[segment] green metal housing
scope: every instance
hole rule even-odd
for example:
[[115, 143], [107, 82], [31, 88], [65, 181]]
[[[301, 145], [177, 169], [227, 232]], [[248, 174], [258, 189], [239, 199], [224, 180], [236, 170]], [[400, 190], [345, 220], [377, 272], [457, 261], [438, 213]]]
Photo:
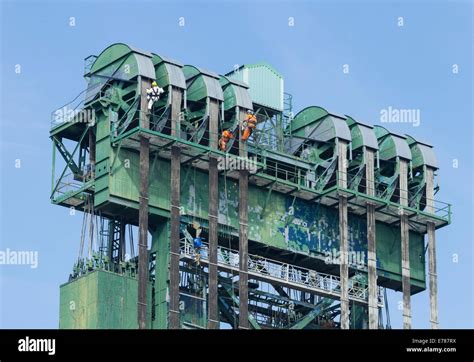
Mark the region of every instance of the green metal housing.
[[283, 111], [284, 87], [284, 80], [282, 75], [278, 72], [269, 64], [265, 62], [261, 62], [259, 63], [244, 65], [233, 71], [226, 74], [229, 77], [248, 84], [250, 93], [253, 103], [281, 112]]
[[[138, 327], [136, 318], [137, 310], [137, 279], [103, 270], [95, 270], [73, 281], [61, 285], [60, 290], [60, 315], [59, 328], [66, 329], [135, 329]], [[151, 292], [147, 293], [151, 298]], [[151, 314], [147, 317], [151, 320]]]

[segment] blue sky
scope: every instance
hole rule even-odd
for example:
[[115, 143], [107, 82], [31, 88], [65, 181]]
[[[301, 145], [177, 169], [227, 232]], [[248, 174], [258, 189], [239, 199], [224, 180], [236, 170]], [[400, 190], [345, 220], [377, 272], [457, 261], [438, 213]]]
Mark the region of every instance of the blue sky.
[[[438, 199], [453, 204], [453, 224], [437, 232], [440, 326], [446, 328], [473, 328], [473, 216], [472, 167], [473, 155], [472, 60], [472, 1], [351, 1], [257, 1], [248, 2], [222, 1], [141, 2], [137, 1], [68, 1], [1, 1], [1, 126], [0, 130], [1, 168], [0, 250], [33, 250], [39, 253], [39, 267], [0, 265], [0, 328], [57, 328], [59, 315], [59, 285], [66, 281], [77, 254], [82, 217], [80, 213], [70, 217], [68, 209], [51, 205], [49, 201], [51, 178], [51, 145], [48, 135], [51, 112], [72, 99], [84, 88], [83, 59], [90, 54], [97, 54], [111, 43], [123, 42], [221, 73], [229, 71], [236, 65], [266, 60], [284, 75], [286, 92], [293, 94], [295, 111], [310, 105], [317, 105], [371, 124], [380, 124], [380, 111], [389, 107], [421, 110], [421, 122], [418, 128], [408, 123], [388, 125], [391, 130], [423, 139], [435, 146], [440, 169]], [[412, 297], [413, 328], [429, 328], [429, 308], [428, 291]], [[402, 327], [401, 310], [397, 309], [402, 294], [392, 292], [389, 296], [392, 327]], [[179, 17], [184, 17], [185, 27], [178, 26]], [[289, 17], [294, 17], [294, 27], [288, 26]], [[21, 159], [21, 168], [14, 167], [16, 159]], [[349, 65], [349, 73], [343, 73], [343, 64]], [[17, 64], [21, 65], [21, 73], [14, 72]], [[458, 64], [458, 73], [453, 73], [453, 64]], [[453, 167], [453, 159], [458, 159], [458, 168]], [[75, 26], [70, 26], [71, 17], [75, 17]], [[402, 16], [404, 25], [397, 26]], [[459, 262], [453, 262], [454, 253]]]

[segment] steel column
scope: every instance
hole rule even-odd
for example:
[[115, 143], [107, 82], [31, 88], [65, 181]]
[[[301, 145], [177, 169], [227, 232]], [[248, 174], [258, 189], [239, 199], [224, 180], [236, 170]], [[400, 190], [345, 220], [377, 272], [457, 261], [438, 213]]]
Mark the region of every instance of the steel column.
[[126, 224], [122, 219], [120, 222], [119, 231], [120, 229], [119, 236], [119, 254], [118, 252], [119, 261], [125, 261], [126, 248], [125, 235], [126, 228]]
[[89, 153], [90, 173], [90, 178], [93, 179], [95, 178], [95, 173], [96, 153], [96, 140], [94, 132], [93, 127], [89, 127]]
[[[400, 208], [401, 238], [402, 287], [403, 297], [403, 316], [404, 324], [403, 322], [404, 329], [411, 329], [411, 297], [410, 274], [409, 245], [409, 232], [408, 215], [405, 214], [403, 208]], [[408, 206], [408, 161], [401, 159], [399, 161], [399, 178], [400, 200], [399, 202], [401, 206]]]
[[[367, 229], [368, 251], [368, 303], [369, 325], [369, 329], [378, 329], [378, 314], [377, 291], [377, 280], [376, 257], [376, 232], [375, 205], [372, 203], [367, 203]], [[374, 169], [374, 164], [375, 154], [374, 150], [365, 148], [364, 153], [366, 172], [366, 193], [370, 196], [375, 196]]]
[[[340, 281], [341, 295], [340, 299], [341, 307], [341, 329], [349, 329], [349, 309], [348, 286], [349, 271], [348, 270], [348, 248], [347, 197], [341, 194], [339, 196], [339, 223], [340, 245]], [[345, 141], [337, 140], [338, 164], [338, 187], [347, 188], [347, 144]]]
[[[181, 148], [177, 145], [171, 146], [171, 170], [170, 185], [171, 193], [170, 232], [170, 264], [169, 268], [170, 278], [169, 294], [170, 298], [169, 311], [169, 329], [180, 329], [179, 300], [179, 281], [180, 231], [180, 186], [181, 156]], [[177, 137], [181, 136], [179, 119], [180, 115], [182, 94], [180, 90], [172, 88], [171, 113], [172, 136]]]
[[[208, 282], [209, 286], [208, 307], [208, 329], [217, 329], [219, 325], [218, 298], [218, 268], [217, 264], [218, 226], [217, 214], [218, 210], [218, 177], [217, 158], [211, 155], [209, 159], [209, 245], [209, 277]], [[209, 128], [210, 142], [209, 146], [213, 149], [217, 149], [218, 141], [219, 104], [217, 100], [210, 100], [210, 111]]]
[[[438, 316], [437, 285], [436, 249], [435, 224], [428, 221], [427, 225], [428, 241], [429, 271], [428, 269], [429, 277], [430, 307], [430, 321], [432, 329], [438, 329], [438, 323], [439, 325]], [[426, 187], [426, 211], [434, 214], [434, 170], [429, 167], [425, 167]]]
[[[140, 166], [140, 180], [139, 203], [139, 234], [138, 251], [139, 255], [138, 272], [138, 325], [139, 329], [146, 329], [147, 296], [148, 270], [148, 250], [147, 246], [148, 242], [148, 195], [149, 173], [149, 139], [146, 135], [140, 134]], [[146, 89], [150, 87], [151, 83], [149, 79], [143, 79], [139, 76], [139, 81], [141, 90], [140, 109], [140, 128], [149, 129], [149, 121], [147, 108]]]
[[[248, 170], [240, 170], [239, 173], [239, 329], [249, 329], [248, 312]], [[245, 117], [245, 111], [238, 110], [239, 120], [239, 157], [247, 157], [247, 144], [241, 140], [242, 130], [241, 124]]]
[[170, 245], [170, 281], [169, 294], [170, 298], [169, 311], [169, 329], [179, 329], [180, 325], [179, 316], [179, 257], [180, 253], [179, 249], [180, 223], [180, 210], [179, 206], [180, 202], [180, 164], [181, 152], [180, 148], [176, 146], [172, 146], [171, 151], [171, 212]]

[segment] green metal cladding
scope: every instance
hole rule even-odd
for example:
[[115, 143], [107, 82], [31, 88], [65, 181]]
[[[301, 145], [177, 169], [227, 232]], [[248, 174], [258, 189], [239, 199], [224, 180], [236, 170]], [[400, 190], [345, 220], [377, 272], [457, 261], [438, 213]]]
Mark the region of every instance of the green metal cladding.
[[[286, 249], [324, 259], [327, 254], [339, 249], [339, 227], [337, 210], [315, 203], [273, 192], [266, 201], [267, 193], [255, 186], [249, 185], [249, 239], [277, 248]], [[123, 200], [132, 201], [138, 205], [138, 153], [127, 150], [121, 150], [116, 162], [116, 169], [111, 176], [104, 175], [108, 180], [107, 194]], [[208, 177], [206, 173], [194, 168], [184, 168], [182, 172], [181, 193], [182, 214], [203, 219], [208, 219]], [[397, 281], [401, 280], [400, 234], [398, 227], [377, 222], [376, 236], [377, 240], [377, 264], [380, 275]], [[151, 159], [149, 203], [153, 210], [169, 212], [170, 186], [170, 164], [165, 159]], [[234, 179], [221, 177], [219, 179], [219, 224], [228, 225], [234, 230], [238, 230], [238, 184]], [[411, 231], [410, 236], [411, 275], [413, 284], [419, 289], [425, 289], [425, 279], [423, 244], [424, 236]], [[365, 262], [367, 257], [366, 232], [366, 218], [349, 214], [349, 241], [350, 251], [364, 252]], [[96, 196], [96, 204], [106, 201], [99, 192]], [[129, 168], [122, 167], [126, 161], [131, 163]], [[271, 206], [262, 210], [266, 202]]]
[[[60, 288], [60, 320], [59, 327], [63, 329], [135, 329], [138, 327], [137, 322], [137, 281], [136, 279], [102, 270], [96, 270], [69, 283], [63, 284]], [[149, 291], [148, 295], [151, 302], [151, 294]]]
[[264, 62], [259, 63], [244, 65], [237, 69], [225, 75], [226, 76], [248, 84], [251, 97], [254, 103], [279, 111], [283, 111], [283, 106], [284, 80], [281, 74], [276, 71], [272, 66]]

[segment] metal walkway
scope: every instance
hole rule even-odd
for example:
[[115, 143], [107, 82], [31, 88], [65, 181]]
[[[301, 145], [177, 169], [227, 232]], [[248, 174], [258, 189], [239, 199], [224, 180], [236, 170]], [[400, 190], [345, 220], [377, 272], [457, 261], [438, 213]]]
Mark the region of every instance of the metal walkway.
[[[271, 283], [276, 283], [283, 286], [299, 290], [313, 293], [321, 296], [336, 299], [340, 299], [340, 277], [319, 272], [290, 264], [277, 261], [259, 256], [248, 254], [248, 274], [255, 279]], [[209, 261], [208, 244], [204, 242], [199, 251], [193, 247], [192, 242], [186, 238], [181, 238], [181, 259], [197, 262], [198, 252], [201, 265], [208, 265]], [[239, 255], [238, 251], [220, 246], [218, 246], [218, 263], [219, 269], [229, 272], [239, 272]], [[357, 281], [349, 280], [349, 300], [359, 304], [367, 304], [368, 292], [368, 285]], [[383, 308], [383, 290], [380, 286], [378, 289], [378, 305]]]

